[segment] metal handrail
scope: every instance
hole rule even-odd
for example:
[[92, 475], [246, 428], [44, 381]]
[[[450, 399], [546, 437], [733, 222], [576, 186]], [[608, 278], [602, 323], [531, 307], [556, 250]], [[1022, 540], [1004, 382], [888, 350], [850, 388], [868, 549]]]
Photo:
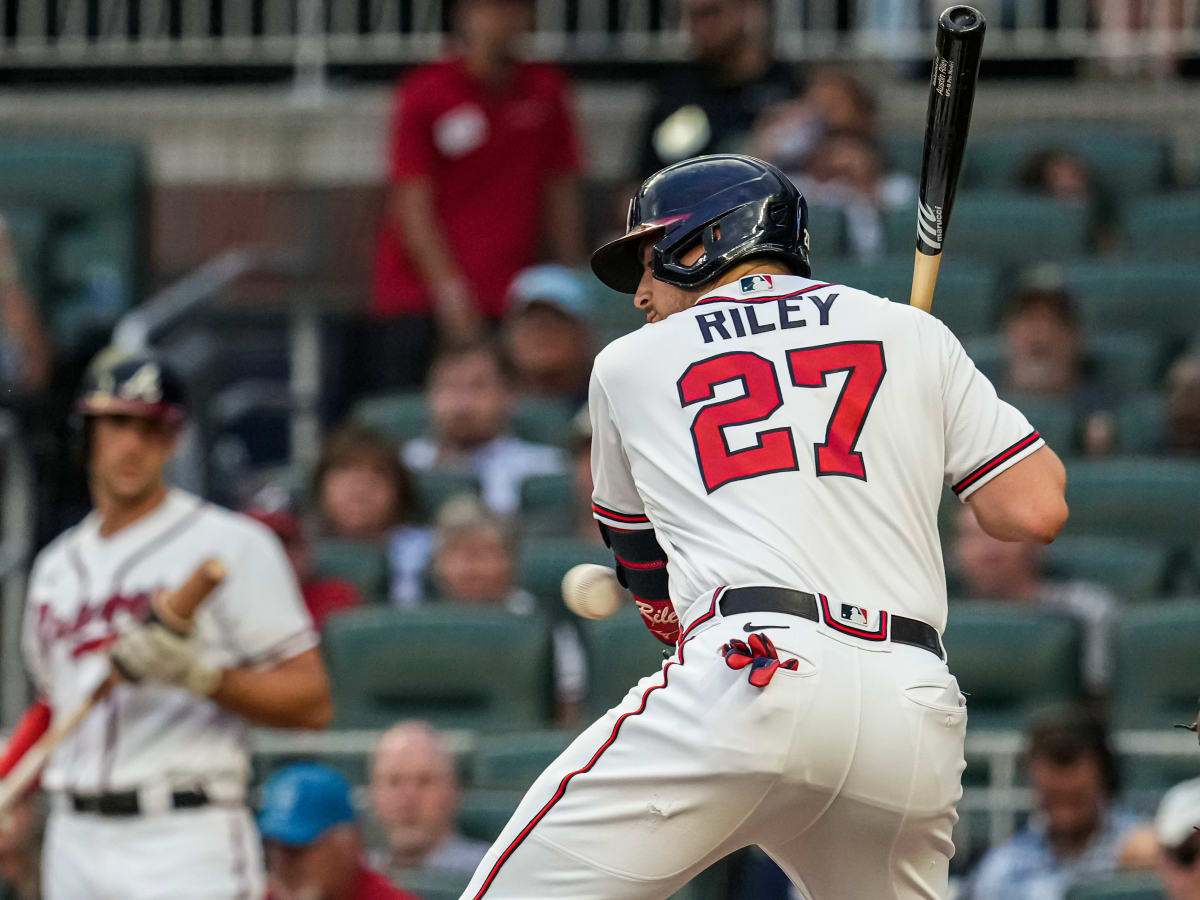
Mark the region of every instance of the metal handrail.
[[155, 294], [144, 303], [124, 315], [114, 329], [113, 344], [129, 350], [142, 350], [188, 315], [210, 304], [241, 278], [251, 274], [281, 274], [295, 276], [302, 272], [302, 259], [296, 251], [273, 249], [242, 247], [226, 251]]
[[26, 585], [25, 569], [33, 545], [35, 476], [31, 457], [20, 438], [21, 430], [16, 418], [10, 411], [0, 410], [0, 446], [4, 451], [3, 481], [0, 502], [0, 605], [0, 678], [0, 722], [13, 723], [27, 704], [28, 692], [22, 658], [21, 637]]

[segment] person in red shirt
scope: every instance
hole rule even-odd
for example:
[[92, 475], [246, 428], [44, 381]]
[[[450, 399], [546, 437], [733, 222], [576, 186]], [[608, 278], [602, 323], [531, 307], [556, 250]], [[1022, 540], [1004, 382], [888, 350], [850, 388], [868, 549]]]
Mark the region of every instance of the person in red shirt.
[[533, 262], [542, 238], [557, 261], [577, 264], [582, 258], [582, 220], [577, 184], [580, 156], [564, 73], [555, 66], [517, 61], [514, 47], [532, 23], [532, 0], [458, 0], [454, 8], [453, 53], [446, 59], [414, 70], [397, 88], [390, 152], [391, 194], [376, 248], [371, 327], [367, 330], [368, 378], [374, 388], [416, 383], [424, 373], [434, 337], [457, 342], [474, 339], [505, 313], [507, 287], [516, 273]]
[[414, 895], [398, 888], [364, 862], [360, 832], [355, 820], [349, 783], [335, 770], [315, 763], [297, 763], [280, 770], [264, 784], [258, 822], [264, 842], [268, 876], [268, 900], [421, 900]]
[[358, 589], [348, 581], [335, 578], [323, 578], [314, 573], [310, 545], [304, 534], [299, 519], [291, 513], [280, 511], [250, 510], [245, 514], [267, 526], [280, 538], [301, 588], [303, 600], [317, 629], [322, 628], [325, 621], [331, 614], [344, 610], [358, 607], [362, 603]]

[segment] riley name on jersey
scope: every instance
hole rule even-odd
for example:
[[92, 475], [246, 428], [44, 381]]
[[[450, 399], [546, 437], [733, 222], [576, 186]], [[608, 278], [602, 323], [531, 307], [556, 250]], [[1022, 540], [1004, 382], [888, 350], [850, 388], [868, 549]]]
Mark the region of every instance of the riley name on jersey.
[[[697, 303], [694, 319], [704, 343], [711, 343], [715, 339], [730, 340], [777, 330], [807, 327], [810, 323], [820, 326], [829, 326], [832, 306], [839, 295], [835, 292], [817, 293], [831, 287], [827, 284], [816, 284], [792, 293], [775, 296], [765, 296], [749, 301], [754, 305], [736, 306], [724, 309], [710, 310], [697, 309], [707, 304], [731, 300], [738, 301], [738, 297], [717, 295], [706, 297]], [[773, 289], [769, 275], [754, 275], [742, 278], [739, 287], [744, 296]]]

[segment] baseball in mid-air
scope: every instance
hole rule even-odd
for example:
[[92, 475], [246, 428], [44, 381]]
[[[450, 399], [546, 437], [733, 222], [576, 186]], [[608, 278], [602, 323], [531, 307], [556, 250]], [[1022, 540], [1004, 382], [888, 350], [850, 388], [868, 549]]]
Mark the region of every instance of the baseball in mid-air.
[[615, 613], [622, 604], [623, 591], [612, 568], [595, 564], [578, 564], [567, 571], [562, 580], [562, 591], [564, 603], [568, 609], [581, 617], [589, 619], [603, 619]]

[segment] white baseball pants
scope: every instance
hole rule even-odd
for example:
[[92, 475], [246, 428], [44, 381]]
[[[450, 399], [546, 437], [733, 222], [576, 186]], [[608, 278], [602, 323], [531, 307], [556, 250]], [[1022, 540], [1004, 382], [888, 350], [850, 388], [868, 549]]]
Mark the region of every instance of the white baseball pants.
[[265, 892], [260, 839], [252, 817], [245, 807], [212, 806], [128, 817], [105, 817], [66, 810], [60, 801], [48, 820], [42, 858], [44, 900], [260, 900]]
[[[580, 735], [535, 782], [482, 863], [460, 900], [654, 900], [668, 897], [713, 862], [744, 846], [756, 843], [778, 863], [808, 900], [931, 900], [945, 897], [963, 760], [966, 708], [955, 679], [935, 654], [914, 646], [861, 641], [816, 622], [780, 613], [746, 613], [722, 618], [715, 605], [693, 606], [686, 640], [659, 672], [645, 678], [614, 708]], [[751, 623], [772, 638], [782, 659], [797, 657], [798, 671], [780, 669], [763, 689], [750, 685], [747, 671], [728, 668], [719, 648]]]

